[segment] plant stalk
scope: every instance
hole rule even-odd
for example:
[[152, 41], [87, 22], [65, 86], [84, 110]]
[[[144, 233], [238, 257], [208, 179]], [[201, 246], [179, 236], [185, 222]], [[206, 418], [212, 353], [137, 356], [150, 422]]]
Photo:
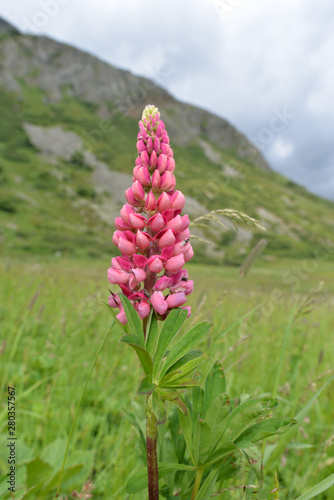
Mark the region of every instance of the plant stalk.
[[152, 395], [148, 395], [146, 401], [145, 407], [146, 419], [146, 444], [147, 458], [148, 480], [148, 486], [149, 500], [159, 500], [158, 468], [157, 447], [157, 420], [153, 410], [152, 401]]
[[204, 469], [201, 467], [199, 467], [196, 472], [196, 476], [194, 485], [192, 493], [191, 500], [195, 500], [200, 487], [201, 482], [203, 474]]

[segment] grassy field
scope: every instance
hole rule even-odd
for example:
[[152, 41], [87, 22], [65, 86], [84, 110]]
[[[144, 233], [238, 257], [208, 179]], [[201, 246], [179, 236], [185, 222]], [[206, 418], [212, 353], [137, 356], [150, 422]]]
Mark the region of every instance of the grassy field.
[[[243, 393], [256, 396], [277, 391], [280, 403], [276, 414], [294, 417], [328, 381], [325, 387], [292, 435], [268, 440], [263, 447], [265, 479], [263, 489], [256, 495], [252, 489], [227, 491], [214, 498], [231, 499], [248, 498], [293, 500], [334, 471], [334, 407], [333, 396], [334, 314], [334, 268], [325, 260], [317, 261], [281, 261], [257, 264], [244, 279], [239, 277], [237, 268], [194, 265], [188, 267], [197, 287], [190, 301], [194, 311], [191, 321], [204, 317], [212, 318], [215, 325], [206, 343], [201, 346], [213, 361], [219, 359], [225, 368], [230, 397], [238, 397]], [[0, 308], [1, 338], [0, 350], [2, 390], [1, 406], [0, 497], [5, 498], [20, 498], [26, 490], [32, 488], [24, 499], [53, 499], [70, 429], [90, 369], [110, 323], [111, 316], [102, 302], [108, 295], [106, 272], [109, 263], [95, 260], [28, 262], [7, 259], [1, 262]], [[132, 351], [119, 342], [121, 331], [114, 326], [99, 357], [86, 392], [71, 442], [61, 492], [69, 498], [74, 489], [79, 491], [90, 477], [93, 482], [95, 499], [136, 500], [146, 498], [145, 494], [129, 495], [124, 491], [127, 480], [143, 463], [143, 450], [135, 428], [131, 422], [131, 414], [136, 414], [140, 425], [144, 423], [143, 396], [135, 396], [142, 371]], [[16, 434], [17, 492], [15, 497], [7, 494], [7, 385], [16, 388]], [[250, 479], [245, 471], [239, 478], [220, 484], [221, 489], [248, 483]], [[315, 497], [321, 500], [334, 498], [334, 487]], [[287, 343], [282, 368], [279, 373], [280, 359], [284, 339]], [[279, 493], [269, 493], [275, 488], [274, 471], [278, 473]], [[236, 321], [234, 326], [225, 334], [220, 333]], [[257, 310], [243, 319], [255, 306]], [[291, 329], [286, 330], [291, 319]]]

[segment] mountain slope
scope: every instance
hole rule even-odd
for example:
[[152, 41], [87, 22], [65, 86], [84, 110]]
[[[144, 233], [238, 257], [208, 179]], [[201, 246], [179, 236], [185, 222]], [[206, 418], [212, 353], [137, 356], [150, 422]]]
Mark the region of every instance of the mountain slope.
[[[258, 219], [267, 227], [266, 238], [268, 242], [266, 255], [279, 256], [311, 257], [319, 239], [330, 239], [333, 231], [332, 203], [317, 197], [271, 170], [259, 152], [228, 122], [203, 110], [177, 101], [164, 90], [152, 82], [111, 66], [81, 51], [46, 38], [19, 35], [10, 25], [0, 22], [0, 234], [3, 252], [7, 254], [37, 253], [48, 255], [58, 254], [99, 256], [113, 252], [111, 241], [113, 219], [124, 200], [123, 190], [130, 185], [136, 150], [137, 125], [143, 106], [149, 102], [159, 106], [171, 139], [177, 166], [176, 174], [178, 185], [188, 196], [188, 210], [193, 217], [214, 209], [227, 207], [241, 210]], [[215, 249], [200, 242], [197, 246], [197, 258], [210, 255], [212, 259], [223, 258], [229, 262], [239, 262], [262, 235], [243, 229], [236, 233], [213, 228], [202, 230], [200, 234], [215, 240]]]

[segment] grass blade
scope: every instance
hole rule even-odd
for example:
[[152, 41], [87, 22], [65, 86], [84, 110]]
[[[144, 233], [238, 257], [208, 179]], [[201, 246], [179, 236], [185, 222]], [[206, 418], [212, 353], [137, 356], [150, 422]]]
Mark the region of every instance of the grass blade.
[[309, 500], [313, 498], [321, 493], [325, 491], [329, 488], [334, 485], [334, 474], [329, 475], [326, 479], [322, 481], [312, 488], [307, 492], [298, 497], [296, 500]]

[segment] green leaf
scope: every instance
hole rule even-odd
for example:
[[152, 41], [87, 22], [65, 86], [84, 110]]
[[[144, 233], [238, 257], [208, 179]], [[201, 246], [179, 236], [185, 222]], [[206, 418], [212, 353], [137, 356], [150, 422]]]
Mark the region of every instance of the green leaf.
[[168, 355], [164, 363], [159, 370], [157, 374], [158, 381], [160, 381], [169, 369], [187, 353], [195, 347], [208, 333], [212, 325], [211, 323], [207, 322], [202, 322], [192, 328], [181, 337], [171, 350]]
[[245, 457], [252, 471], [253, 471], [259, 482], [261, 485], [263, 482], [263, 470], [262, 457], [261, 453], [257, 447], [251, 443], [243, 441], [243, 442], [238, 443], [238, 447], [243, 456]]
[[226, 420], [231, 410], [231, 406], [228, 394], [224, 393], [225, 394], [219, 394], [211, 403], [207, 411], [206, 420], [211, 428], [212, 434], [212, 448], [216, 445], [223, 433], [226, 427]]
[[187, 317], [188, 311], [181, 309], [173, 309], [168, 315], [165, 321], [162, 329], [159, 336], [156, 352], [154, 359], [153, 380], [156, 381], [157, 375], [160, 370], [162, 366], [162, 360], [169, 345], [172, 340], [181, 328]]
[[192, 350], [194, 351], [191, 351], [186, 354], [180, 359], [166, 372], [166, 376], [175, 372], [176, 372], [182, 376], [188, 373], [192, 370], [190, 368], [190, 370], [186, 372], [188, 363], [192, 362], [192, 361], [196, 360], [203, 355], [202, 351], [196, 350]]
[[132, 347], [135, 351], [142, 366], [144, 370], [147, 375], [151, 375], [152, 373], [153, 365], [152, 360], [149, 354], [142, 345], [142, 342], [140, 338], [134, 335], [126, 335], [120, 340]]
[[225, 376], [222, 365], [219, 361], [216, 361], [213, 366], [211, 370], [206, 378], [205, 385], [204, 397], [203, 418], [205, 418], [208, 409], [211, 402], [219, 395], [226, 392], [226, 383]]
[[287, 431], [293, 426], [297, 424], [297, 421], [286, 418], [278, 417], [266, 419], [250, 427], [244, 432], [243, 432], [235, 442], [237, 443], [243, 441], [247, 441], [253, 443], [274, 435], [278, 434], [282, 434]]
[[[147, 470], [146, 468], [138, 471], [131, 477], [126, 486], [126, 492], [130, 494], [137, 493], [141, 491], [146, 488], [148, 484]], [[171, 473], [176, 472], [182, 470], [194, 470], [194, 467], [182, 464], [170, 463], [159, 463], [159, 480]]]
[[193, 430], [193, 455], [196, 465], [200, 465], [207, 459], [211, 442], [211, 430], [209, 426], [204, 420], [198, 419], [196, 424]]
[[195, 464], [195, 463], [192, 450], [192, 423], [191, 416], [189, 410], [186, 415], [185, 413], [179, 411], [178, 413], [182, 429], [186, 444], [188, 452], [193, 463]]
[[47, 463], [43, 461], [37, 456], [35, 459], [27, 463], [26, 467], [27, 469], [27, 480], [26, 485], [28, 489], [34, 486], [40, 485], [44, 483], [49, 480], [53, 476], [54, 472], [52, 467]]
[[142, 341], [142, 345], [144, 346], [143, 342], [145, 342], [143, 328], [137, 312], [136, 311], [128, 298], [123, 294], [119, 294], [119, 297], [122, 303], [126, 316], [129, 328], [131, 334], [139, 337]]
[[186, 446], [186, 444], [182, 430], [180, 419], [176, 408], [169, 419], [168, 426], [170, 431], [174, 449], [175, 455], [177, 456], [178, 462], [184, 461], [184, 457]]
[[309, 500], [315, 497], [325, 491], [329, 488], [334, 485], [334, 474], [332, 474], [329, 476], [324, 480], [319, 483], [308, 491], [297, 498], [296, 500]]
[[156, 392], [154, 392], [152, 402], [153, 406], [153, 410], [157, 418], [158, 424], [160, 425], [165, 423], [167, 419], [167, 415], [165, 405], [164, 403]]
[[155, 390], [156, 386], [155, 384], [152, 384], [150, 375], [143, 378], [138, 389], [138, 394], [150, 394]]
[[209, 500], [214, 488], [218, 474], [218, 469], [213, 469], [209, 474], [204, 482], [197, 495], [196, 496], [196, 500]]
[[232, 442], [226, 442], [221, 446], [213, 453], [208, 457], [204, 464], [205, 467], [208, 467], [218, 463], [222, 461], [225, 457], [230, 455], [236, 451], [237, 449], [236, 445]]
[[146, 344], [146, 348], [149, 353], [152, 357], [154, 356], [158, 339], [159, 335], [159, 327], [157, 318], [155, 313], [153, 309], [152, 308], [150, 315], [147, 327]]
[[235, 441], [259, 416], [263, 416], [273, 410], [278, 404], [276, 399], [270, 398], [260, 398], [258, 399], [251, 399], [236, 407], [228, 417], [226, 423], [226, 428], [222, 438], [226, 441]]

